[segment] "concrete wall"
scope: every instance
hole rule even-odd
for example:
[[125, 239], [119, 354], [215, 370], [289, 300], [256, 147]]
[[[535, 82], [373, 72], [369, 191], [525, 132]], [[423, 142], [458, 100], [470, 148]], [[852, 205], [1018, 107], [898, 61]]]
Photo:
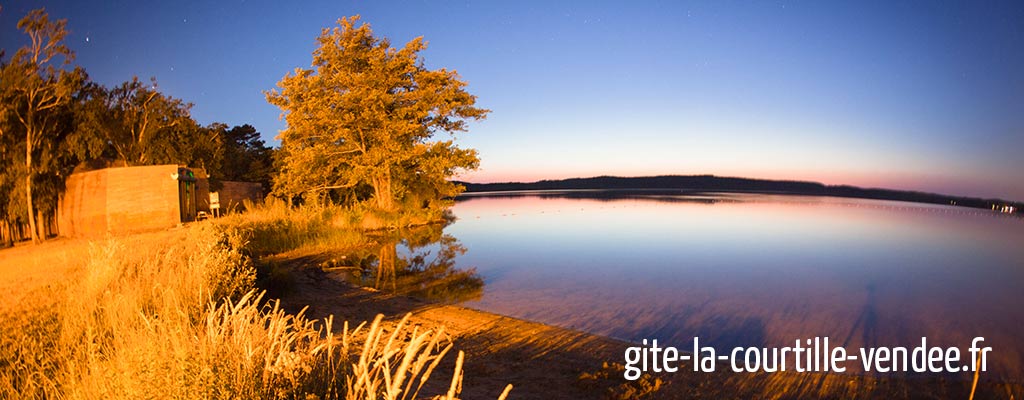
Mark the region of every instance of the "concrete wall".
[[222, 187], [219, 191], [219, 199], [222, 212], [228, 212], [238, 210], [243, 208], [242, 204], [244, 200], [249, 200], [255, 203], [261, 202], [264, 197], [263, 189], [261, 183], [249, 182], [227, 181], [222, 181]]
[[98, 170], [71, 174], [66, 182], [66, 189], [58, 204], [58, 217], [59, 235], [64, 236], [77, 236], [98, 233], [105, 233], [107, 229], [106, 209], [107, 179], [108, 175], [106, 170]]
[[177, 225], [180, 221], [178, 190], [178, 181], [172, 178], [178, 171], [178, 165], [159, 165], [108, 169], [107, 202], [107, 210], [108, 231], [116, 233], [165, 228]]
[[72, 174], [66, 182], [66, 191], [60, 202], [58, 223], [61, 236], [100, 236], [110, 233], [124, 233], [172, 227], [180, 223], [178, 191], [178, 181], [172, 177], [178, 173], [178, 165], [160, 165], [154, 166], [111, 168]]

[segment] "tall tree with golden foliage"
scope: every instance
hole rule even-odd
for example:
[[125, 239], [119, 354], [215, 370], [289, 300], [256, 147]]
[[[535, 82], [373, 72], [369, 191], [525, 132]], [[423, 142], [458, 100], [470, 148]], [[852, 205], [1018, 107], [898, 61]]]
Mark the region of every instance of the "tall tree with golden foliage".
[[337, 28], [323, 30], [318, 39], [319, 46], [313, 53], [312, 69], [297, 69], [283, 78], [276, 89], [265, 93], [269, 102], [281, 108], [288, 128], [281, 132], [281, 170], [275, 181], [275, 192], [288, 197], [322, 198], [333, 190], [347, 190], [359, 199], [360, 187], [372, 193], [373, 204], [383, 210], [394, 210], [400, 206], [421, 207], [441, 198], [458, 194], [463, 188], [448, 181], [457, 171], [477, 168], [479, 161], [475, 150], [458, 148], [452, 139], [440, 140], [434, 137], [439, 132], [453, 133], [467, 131], [467, 121], [484, 119], [489, 110], [475, 107], [476, 98], [465, 90], [466, 84], [453, 69], [427, 70], [419, 53], [427, 47], [422, 37], [415, 38], [400, 49], [393, 48], [387, 39], [375, 37], [370, 27], [355, 17], [339, 19]]

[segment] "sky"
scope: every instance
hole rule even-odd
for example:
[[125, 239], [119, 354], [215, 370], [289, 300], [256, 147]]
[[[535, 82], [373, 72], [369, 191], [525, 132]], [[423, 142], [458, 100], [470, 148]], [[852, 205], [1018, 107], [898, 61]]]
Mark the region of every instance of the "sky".
[[10, 55], [26, 41], [15, 23], [30, 10], [44, 5], [52, 18], [68, 18], [68, 43], [92, 79], [109, 87], [130, 79], [155, 77], [162, 92], [195, 104], [191, 114], [201, 123], [252, 124], [270, 144], [286, 124], [262, 94], [295, 68], [309, 68], [317, 34], [341, 17], [359, 14], [377, 33], [399, 46], [420, 35], [430, 44], [422, 54], [426, 67], [456, 69], [491, 115], [456, 136], [462, 146], [480, 150], [481, 168], [460, 177], [473, 182], [524, 181], [603, 175], [706, 174], [809, 181], [1024, 200], [1024, 2], [841, 2], [527, 1], [491, 2], [379, 1], [229, 2], [21, 1], [0, 3], [0, 46]]

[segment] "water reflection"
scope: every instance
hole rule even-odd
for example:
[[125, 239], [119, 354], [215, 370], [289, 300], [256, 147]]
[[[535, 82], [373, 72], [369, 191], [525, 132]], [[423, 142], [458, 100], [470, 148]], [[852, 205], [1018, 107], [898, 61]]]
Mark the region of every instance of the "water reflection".
[[459, 220], [447, 230], [464, 241], [469, 251], [458, 259], [459, 265], [475, 265], [487, 282], [487, 294], [466, 304], [479, 309], [635, 341], [646, 338], [683, 346], [695, 336], [715, 347], [792, 345], [795, 339], [826, 336], [852, 350], [862, 346], [916, 346], [925, 335], [930, 345], [966, 347], [974, 336], [982, 336], [994, 347], [992, 376], [1015, 381], [1024, 380], [1024, 290], [1024, 222], [985, 210], [898, 202], [814, 197], [733, 194], [601, 193], [595, 199], [583, 192], [466, 197], [454, 209]]
[[438, 302], [454, 303], [481, 299], [483, 292], [484, 281], [474, 268], [456, 268], [455, 258], [466, 252], [466, 248], [454, 237], [443, 232], [445, 224], [433, 224], [380, 233], [373, 238], [380, 244], [362, 252], [346, 255], [346, 262], [352, 266], [344, 276], [349, 281], [356, 284], [395, 294], [412, 296]]

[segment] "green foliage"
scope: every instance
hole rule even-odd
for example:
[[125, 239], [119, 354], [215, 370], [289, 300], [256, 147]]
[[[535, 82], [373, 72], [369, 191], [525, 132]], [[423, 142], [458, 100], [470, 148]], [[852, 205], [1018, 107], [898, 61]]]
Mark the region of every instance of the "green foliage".
[[269, 189], [274, 171], [273, 149], [266, 146], [260, 135], [253, 126], [247, 124], [240, 126], [236, 126], [229, 129], [224, 125], [218, 129], [223, 145], [223, 157], [219, 174], [214, 176], [224, 180], [235, 181], [260, 182], [265, 188]]
[[209, 127], [201, 127], [190, 116], [191, 104], [159, 92], [156, 80], [152, 79], [148, 85], [142, 83], [136, 76], [129, 80], [109, 90], [99, 87], [95, 90], [99, 93], [82, 107], [82, 120], [86, 129], [108, 146], [106, 154], [128, 165], [182, 164], [214, 170], [219, 169], [223, 153], [224, 142], [220, 133], [226, 127], [222, 124], [214, 124]]
[[467, 130], [467, 121], [484, 119], [489, 110], [475, 107], [476, 98], [465, 90], [466, 83], [455, 72], [444, 69], [427, 70], [418, 54], [427, 47], [422, 38], [416, 38], [400, 49], [393, 48], [388, 40], [375, 37], [368, 24], [358, 24], [359, 16], [338, 20], [339, 27], [323, 30], [318, 39], [319, 47], [313, 52], [313, 69], [297, 69], [278, 83], [279, 90], [267, 91], [268, 102], [280, 107], [289, 127], [281, 132], [280, 173], [274, 183], [274, 191], [285, 198], [302, 197], [307, 199], [352, 201], [365, 200], [371, 195], [376, 208], [393, 210], [400, 206], [411, 208], [430, 206], [432, 201], [459, 193], [461, 188], [447, 181], [459, 170], [477, 168], [478, 160], [475, 150], [457, 148], [452, 140], [438, 140], [434, 135], [439, 132], [455, 133]]
[[[7, 220], [11, 220], [12, 214], [27, 221], [34, 241], [41, 237], [36, 221], [37, 212], [49, 212], [56, 203], [56, 197], [63, 188], [63, 178], [82, 156], [86, 156], [90, 148], [89, 142], [78, 137], [74, 117], [77, 101], [82, 98], [87, 79], [83, 68], [69, 68], [75, 54], [63, 43], [67, 33], [65, 20], [51, 21], [43, 9], [31, 11], [17, 26], [29, 37], [30, 42], [18, 50], [9, 62], [0, 62], [0, 148], [0, 159], [5, 171], [0, 179], [0, 188], [5, 191], [0, 206]], [[23, 202], [24, 208], [14, 206], [14, 202]]]

